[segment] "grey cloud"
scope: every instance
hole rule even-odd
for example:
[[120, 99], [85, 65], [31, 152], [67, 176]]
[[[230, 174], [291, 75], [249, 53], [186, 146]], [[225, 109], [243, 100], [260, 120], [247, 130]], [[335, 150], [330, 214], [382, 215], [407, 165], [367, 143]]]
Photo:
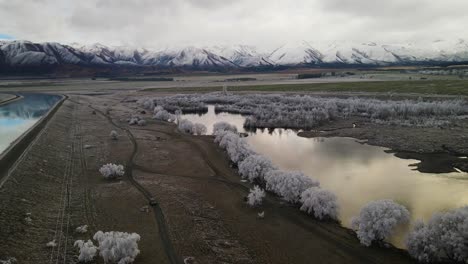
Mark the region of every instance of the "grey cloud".
[[0, 0], [0, 32], [35, 41], [81, 42], [86, 43], [98, 42], [113, 45], [156, 46], [230, 44], [235, 43], [271, 46], [307, 40], [315, 42], [337, 40], [364, 41], [404, 41], [409, 38], [417, 39], [444, 38], [466, 38], [468, 34], [464, 28], [468, 22], [468, 18], [464, 13], [468, 8], [468, 3], [464, 0], [447, 0], [443, 1], [423, 0], [400, 0], [386, 1], [364, 0], [297, 0], [293, 1], [273, 0], [170, 0], [82, 0], [78, 1], [26, 0], [18, 1]]

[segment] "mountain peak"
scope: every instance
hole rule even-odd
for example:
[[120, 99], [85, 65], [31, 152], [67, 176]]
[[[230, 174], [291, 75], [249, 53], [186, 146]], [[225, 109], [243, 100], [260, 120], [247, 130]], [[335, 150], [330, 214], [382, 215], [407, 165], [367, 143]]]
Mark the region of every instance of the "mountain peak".
[[250, 45], [227, 45], [206, 47], [188, 46], [180, 48], [152, 49], [135, 48], [124, 46], [111, 47], [98, 43], [90, 45], [83, 45], [76, 43], [65, 45], [56, 42], [38, 43], [22, 40], [0, 40], [0, 66], [55, 65], [69, 64], [82, 65], [133, 65], [144, 66], [177, 67], [208, 68], [213, 69], [228, 68], [270, 66], [305, 66], [309, 65], [322, 66], [339, 64], [360, 65], [399, 65], [468, 62], [468, 43], [464, 39], [448, 40], [437, 40], [423, 44], [419, 43], [391, 44], [372, 42], [353, 43], [346, 41], [336, 41], [328, 43], [315, 43], [304, 40], [298, 43], [290, 42], [270, 50], [262, 50]]

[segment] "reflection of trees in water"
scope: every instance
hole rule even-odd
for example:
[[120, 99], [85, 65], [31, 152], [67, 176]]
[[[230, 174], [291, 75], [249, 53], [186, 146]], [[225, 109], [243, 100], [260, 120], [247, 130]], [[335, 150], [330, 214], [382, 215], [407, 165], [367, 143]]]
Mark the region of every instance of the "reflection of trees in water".
[[29, 119], [38, 118], [46, 114], [53, 105], [60, 100], [61, 97], [56, 95], [40, 94], [31, 94], [21, 94], [24, 98], [20, 100], [14, 102], [0, 107], [0, 118], [16, 118]]

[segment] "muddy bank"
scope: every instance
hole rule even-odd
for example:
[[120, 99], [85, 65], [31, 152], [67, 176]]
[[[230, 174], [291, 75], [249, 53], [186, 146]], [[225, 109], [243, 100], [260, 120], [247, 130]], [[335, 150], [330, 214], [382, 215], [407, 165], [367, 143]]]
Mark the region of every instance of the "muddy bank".
[[415, 168], [422, 172], [442, 173], [451, 172], [457, 172], [455, 168], [468, 173], [468, 159], [464, 159], [468, 154], [468, 120], [458, 120], [452, 126], [445, 128], [438, 127], [432, 128], [405, 127], [389, 125], [381, 125], [370, 122], [366, 119], [362, 118], [349, 118], [351, 119], [333, 121], [319, 127], [312, 131], [307, 131], [299, 132], [298, 135], [304, 137], [350, 137], [365, 141], [367, 144], [389, 148], [389, 152], [393, 153], [400, 158], [421, 160], [421, 163], [415, 164]]

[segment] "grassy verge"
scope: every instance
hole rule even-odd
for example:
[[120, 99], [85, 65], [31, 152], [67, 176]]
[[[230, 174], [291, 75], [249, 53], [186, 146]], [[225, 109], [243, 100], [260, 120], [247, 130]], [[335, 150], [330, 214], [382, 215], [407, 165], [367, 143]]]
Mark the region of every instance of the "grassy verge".
[[[233, 91], [257, 91], [261, 92], [265, 91], [278, 92], [298, 91], [311, 92], [361, 92], [384, 93], [410, 93], [423, 94], [446, 95], [457, 95], [468, 96], [468, 80], [428, 80], [426, 81], [390, 81], [368, 82], [352, 82], [330, 83], [293, 84], [265, 85], [241, 86], [229, 86], [228, 90]], [[195, 87], [173, 88], [152, 88], [144, 89], [143, 91], [156, 91], [166, 92], [169, 90], [176, 92], [198, 92], [221, 91], [221, 86], [213, 87]]]

